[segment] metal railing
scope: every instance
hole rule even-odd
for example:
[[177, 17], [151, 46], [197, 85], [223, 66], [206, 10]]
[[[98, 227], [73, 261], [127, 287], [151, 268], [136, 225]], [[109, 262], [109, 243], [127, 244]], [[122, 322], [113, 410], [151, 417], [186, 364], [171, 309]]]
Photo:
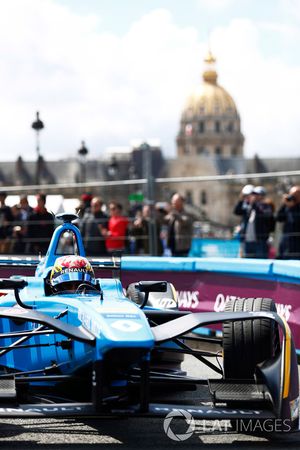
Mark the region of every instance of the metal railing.
[[[300, 184], [300, 171], [297, 170], [293, 171], [283, 171], [264, 173], [250, 173], [217, 175], [163, 178], [156, 178], [150, 177], [146, 178], [108, 181], [97, 181], [81, 183], [65, 183], [41, 185], [15, 186], [2, 186], [2, 190], [5, 190], [8, 194], [21, 194], [25, 193], [30, 194], [41, 192], [48, 194], [64, 192], [66, 196], [76, 193], [77, 197], [83, 191], [92, 190], [97, 196], [100, 188], [105, 193], [108, 189], [110, 193], [110, 198], [114, 198], [114, 189], [121, 187], [121, 195], [125, 189], [140, 188], [145, 192], [145, 201], [152, 203], [158, 202], [167, 198], [155, 197], [155, 186], [169, 186], [168, 193], [173, 192], [170, 187], [187, 185], [191, 186], [195, 183], [208, 182], [216, 182], [221, 183], [230, 182], [234, 182], [236, 187], [252, 180], [256, 182], [266, 180], [274, 185], [290, 186], [294, 184]], [[150, 224], [149, 233], [138, 237], [140, 241], [148, 240], [149, 254], [157, 254], [157, 229], [156, 218], [152, 216], [152, 220]], [[47, 242], [47, 239], [33, 236], [29, 237], [24, 233], [22, 238], [27, 247], [34, 243], [43, 242]], [[128, 242], [128, 252], [133, 253], [137, 237], [129, 234], [126, 238]], [[206, 237], [205, 226], [199, 233], [199, 228], [195, 227], [195, 238]], [[232, 229], [232, 222], [219, 224], [221, 229], [228, 230]], [[10, 246], [13, 245], [13, 238], [16, 242], [17, 236], [9, 236]], [[200, 216], [200, 207], [198, 219], [198, 223], [205, 222]], [[13, 226], [22, 226], [26, 227], [26, 224], [13, 223]], [[105, 240], [101, 236], [94, 239]], [[216, 222], [213, 227], [217, 228], [218, 224]], [[132, 216], [129, 221], [133, 221]], [[0, 254], [2, 249], [0, 244]], [[209, 216], [206, 221], [209, 222]]]

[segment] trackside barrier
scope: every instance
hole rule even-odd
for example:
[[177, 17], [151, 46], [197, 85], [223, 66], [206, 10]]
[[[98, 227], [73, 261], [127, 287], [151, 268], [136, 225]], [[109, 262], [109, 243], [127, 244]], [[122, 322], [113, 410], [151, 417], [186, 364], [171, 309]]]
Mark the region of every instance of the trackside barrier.
[[[223, 312], [227, 302], [232, 298], [257, 297], [272, 298], [276, 303], [277, 311], [289, 324], [294, 336], [296, 347], [300, 351], [300, 261], [293, 261], [229, 258], [200, 258], [144, 257], [126, 257], [122, 257], [122, 281], [124, 288], [130, 283], [139, 280], [165, 280], [173, 283], [178, 293], [178, 302], [180, 310], [189, 310], [194, 312], [209, 311]], [[167, 299], [161, 298], [162, 306], [167, 303]]]
[[185, 258], [175, 257], [126, 256], [122, 256], [122, 270], [149, 271], [181, 271], [202, 272], [204, 271], [222, 273], [234, 273], [237, 277], [241, 274], [248, 274], [249, 276], [258, 275], [265, 275], [267, 279], [275, 281], [279, 277], [284, 277], [291, 282], [300, 282], [300, 260], [282, 260], [260, 259], [221, 258], [215, 257], [203, 258], [183, 257]]
[[[220, 257], [200, 258], [189, 257], [185, 258], [134, 256], [123, 256], [121, 263], [121, 273], [122, 283], [125, 288], [131, 283], [141, 280], [165, 280], [173, 283], [178, 293], [178, 303], [180, 309], [194, 312], [209, 311], [223, 312], [227, 302], [232, 298], [257, 297], [272, 298], [276, 304], [278, 313], [288, 322], [293, 333], [296, 346], [300, 354], [300, 261], [284, 260], [227, 258]], [[0, 270], [0, 276], [4, 278], [14, 275], [33, 276], [36, 267], [25, 257], [18, 256], [14, 262], [12, 257], [7, 257], [7, 263], [3, 258]], [[160, 307], [168, 307], [168, 299], [162, 296]], [[95, 269], [97, 277], [107, 277], [100, 271]]]

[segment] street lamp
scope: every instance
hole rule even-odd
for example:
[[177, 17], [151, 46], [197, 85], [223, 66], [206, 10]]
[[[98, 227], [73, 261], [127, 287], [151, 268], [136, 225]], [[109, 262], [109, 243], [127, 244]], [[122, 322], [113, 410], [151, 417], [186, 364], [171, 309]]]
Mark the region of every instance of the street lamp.
[[86, 160], [88, 152], [88, 150], [85, 145], [85, 141], [81, 141], [81, 146], [78, 151], [79, 156], [81, 160], [81, 172], [82, 170], [81, 178], [81, 182], [86, 182]]
[[113, 156], [111, 159], [111, 161], [107, 168], [107, 171], [110, 178], [115, 179], [118, 174], [119, 168], [119, 166], [116, 157]]
[[152, 150], [150, 145], [146, 141], [140, 145], [140, 150], [142, 151], [143, 171], [143, 177], [147, 180], [146, 187], [146, 197], [147, 201], [151, 206], [151, 211], [149, 225], [149, 247], [150, 255], [157, 255], [157, 239], [156, 218], [154, 212], [154, 179], [152, 171]]
[[151, 146], [147, 143], [145, 142], [141, 144], [140, 149], [142, 152], [142, 161], [143, 177], [147, 180], [145, 196], [148, 202], [151, 203], [154, 201], [154, 180], [152, 172], [152, 151]]
[[39, 116], [39, 112], [36, 112], [36, 120], [32, 123], [32, 127], [36, 132], [36, 150], [37, 154], [36, 173], [36, 184], [38, 185], [40, 182], [40, 154], [39, 135], [40, 131], [44, 128], [44, 123], [40, 120]]

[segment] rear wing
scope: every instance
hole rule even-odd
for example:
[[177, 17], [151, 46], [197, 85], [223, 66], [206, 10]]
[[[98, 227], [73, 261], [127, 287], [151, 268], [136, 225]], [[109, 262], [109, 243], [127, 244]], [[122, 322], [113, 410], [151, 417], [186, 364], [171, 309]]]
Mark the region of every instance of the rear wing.
[[90, 262], [94, 270], [97, 277], [101, 277], [100, 276], [101, 271], [104, 271], [111, 270], [112, 276], [112, 278], [115, 278], [120, 279], [121, 271], [121, 254], [117, 253], [112, 255], [110, 256], [112, 257], [92, 258], [87, 258]]
[[7, 255], [1, 255], [0, 262], [0, 267], [7, 267], [11, 266], [24, 267], [31, 267], [36, 268], [38, 264], [39, 264], [41, 260], [35, 256], [31, 256]]

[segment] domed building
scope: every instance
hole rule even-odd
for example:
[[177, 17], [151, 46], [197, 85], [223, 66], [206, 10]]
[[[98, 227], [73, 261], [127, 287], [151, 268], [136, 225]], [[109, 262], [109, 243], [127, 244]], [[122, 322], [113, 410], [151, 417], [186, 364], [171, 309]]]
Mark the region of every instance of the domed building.
[[203, 83], [197, 87], [187, 101], [182, 113], [180, 124], [180, 130], [177, 139], [178, 156], [187, 155], [202, 155], [222, 157], [226, 158], [239, 156], [243, 156], [243, 148], [244, 138], [240, 128], [240, 117], [235, 102], [227, 91], [217, 83], [217, 73], [215, 69], [215, 59], [210, 51], [204, 60], [205, 64], [203, 75]]
[[[173, 177], [204, 176], [224, 175], [245, 172], [245, 160], [243, 154], [244, 137], [241, 131], [241, 120], [235, 102], [229, 93], [218, 84], [218, 77], [215, 67], [216, 60], [209, 51], [204, 60], [203, 83], [199, 84], [188, 98], [181, 114], [179, 133], [176, 140], [177, 144], [177, 158], [168, 161], [168, 176]], [[210, 221], [231, 226], [234, 222], [232, 211], [233, 206], [239, 194], [240, 187], [239, 182], [200, 181], [202, 182], [192, 183], [181, 182], [177, 187], [186, 197], [189, 203]]]

